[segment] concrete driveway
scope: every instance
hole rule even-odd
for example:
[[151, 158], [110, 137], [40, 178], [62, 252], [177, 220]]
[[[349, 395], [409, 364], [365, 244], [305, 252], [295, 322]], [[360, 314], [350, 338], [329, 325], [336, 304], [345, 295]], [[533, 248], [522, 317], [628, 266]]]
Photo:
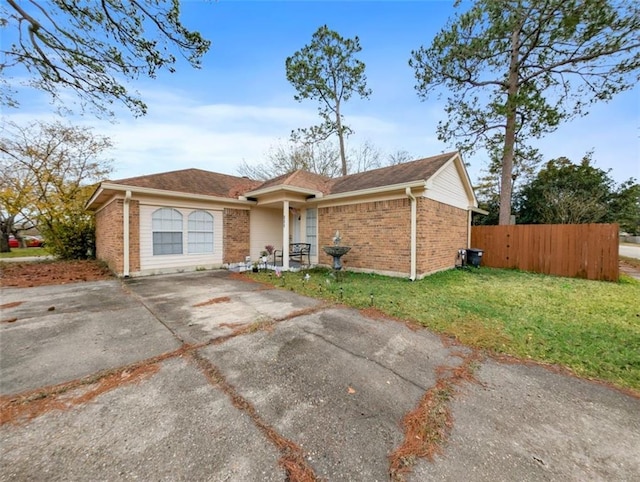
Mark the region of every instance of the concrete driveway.
[[213, 481], [316, 480], [343, 481], [408, 480], [635, 480], [640, 469], [640, 399], [603, 385], [570, 377], [539, 366], [497, 361], [401, 322], [386, 320], [243, 280], [224, 272], [198, 273], [25, 289], [2, 289], [0, 325], [0, 480], [209, 480]]
[[619, 246], [619, 255], [633, 258], [640, 259], [640, 245], [634, 245], [627, 244]]

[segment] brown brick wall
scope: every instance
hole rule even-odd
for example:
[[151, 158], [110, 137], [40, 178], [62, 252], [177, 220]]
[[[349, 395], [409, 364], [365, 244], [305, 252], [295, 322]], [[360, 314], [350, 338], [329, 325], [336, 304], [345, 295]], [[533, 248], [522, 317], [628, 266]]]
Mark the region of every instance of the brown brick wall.
[[[96, 214], [96, 257], [106, 262], [111, 270], [120, 275], [124, 273], [123, 242], [124, 244], [123, 218], [124, 202], [121, 198], [111, 202]], [[139, 202], [132, 200], [129, 206], [129, 272], [135, 272], [140, 270], [140, 215]]]
[[249, 221], [250, 211], [241, 209], [232, 209], [226, 208], [223, 214], [223, 231], [224, 235], [223, 244], [223, 263], [231, 263], [243, 261], [250, 252], [250, 225]]
[[406, 273], [410, 272], [410, 206], [408, 198], [323, 208], [318, 209], [319, 255], [319, 263], [328, 265], [332, 263], [331, 258], [322, 251], [322, 246], [332, 244], [335, 231], [339, 229], [342, 239], [341, 244], [351, 246], [352, 250], [343, 257], [343, 264], [346, 269], [353, 268]]
[[425, 198], [418, 198], [418, 205], [417, 272], [418, 276], [454, 267], [458, 249], [467, 247], [468, 219], [468, 211]]
[[112, 201], [96, 214], [96, 257], [101, 260], [107, 263], [110, 269], [119, 274], [123, 273], [123, 257], [122, 253], [123, 233], [123, 224], [122, 220], [123, 212], [123, 199], [118, 199]]
[[140, 210], [139, 201], [131, 200], [129, 208], [129, 260], [130, 272], [134, 273], [140, 271]]
[[[343, 263], [346, 269], [352, 268], [410, 274], [410, 199], [399, 199], [324, 208], [318, 209], [319, 239], [319, 247], [331, 244], [335, 231], [339, 229], [342, 239], [341, 244], [352, 246], [351, 251], [343, 257]], [[418, 198], [417, 255], [417, 272], [418, 276], [454, 267], [457, 250], [467, 246], [467, 211], [424, 198]], [[330, 266], [331, 258], [320, 249], [319, 262]]]

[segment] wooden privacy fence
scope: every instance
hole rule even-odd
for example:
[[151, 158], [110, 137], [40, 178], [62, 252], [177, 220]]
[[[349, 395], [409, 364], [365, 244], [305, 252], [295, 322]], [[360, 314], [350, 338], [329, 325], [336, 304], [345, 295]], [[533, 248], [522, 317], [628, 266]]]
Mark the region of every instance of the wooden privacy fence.
[[617, 281], [619, 277], [618, 254], [619, 246], [619, 228], [617, 224], [578, 224], [566, 225], [554, 224], [545, 225], [472, 226], [470, 247], [484, 250], [482, 261], [484, 266], [500, 268], [514, 268], [527, 271], [561, 276], [585, 278], [595, 280]]

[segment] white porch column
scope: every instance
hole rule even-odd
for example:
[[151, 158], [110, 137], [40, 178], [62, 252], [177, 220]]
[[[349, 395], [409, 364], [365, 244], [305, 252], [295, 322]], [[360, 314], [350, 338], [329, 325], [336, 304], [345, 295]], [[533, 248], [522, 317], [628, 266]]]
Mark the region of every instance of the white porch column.
[[285, 271], [289, 269], [289, 206], [289, 201], [285, 200], [283, 203], [283, 236], [282, 240], [283, 252], [282, 260], [283, 264], [283, 270]]

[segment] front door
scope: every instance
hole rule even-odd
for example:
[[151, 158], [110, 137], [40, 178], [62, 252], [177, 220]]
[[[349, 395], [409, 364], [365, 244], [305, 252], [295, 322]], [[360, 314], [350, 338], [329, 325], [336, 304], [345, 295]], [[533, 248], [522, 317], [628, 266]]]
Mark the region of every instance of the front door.
[[300, 212], [295, 210], [292, 214], [291, 223], [291, 235], [292, 243], [299, 243], [303, 241], [301, 241], [300, 230], [301, 223], [300, 216]]

